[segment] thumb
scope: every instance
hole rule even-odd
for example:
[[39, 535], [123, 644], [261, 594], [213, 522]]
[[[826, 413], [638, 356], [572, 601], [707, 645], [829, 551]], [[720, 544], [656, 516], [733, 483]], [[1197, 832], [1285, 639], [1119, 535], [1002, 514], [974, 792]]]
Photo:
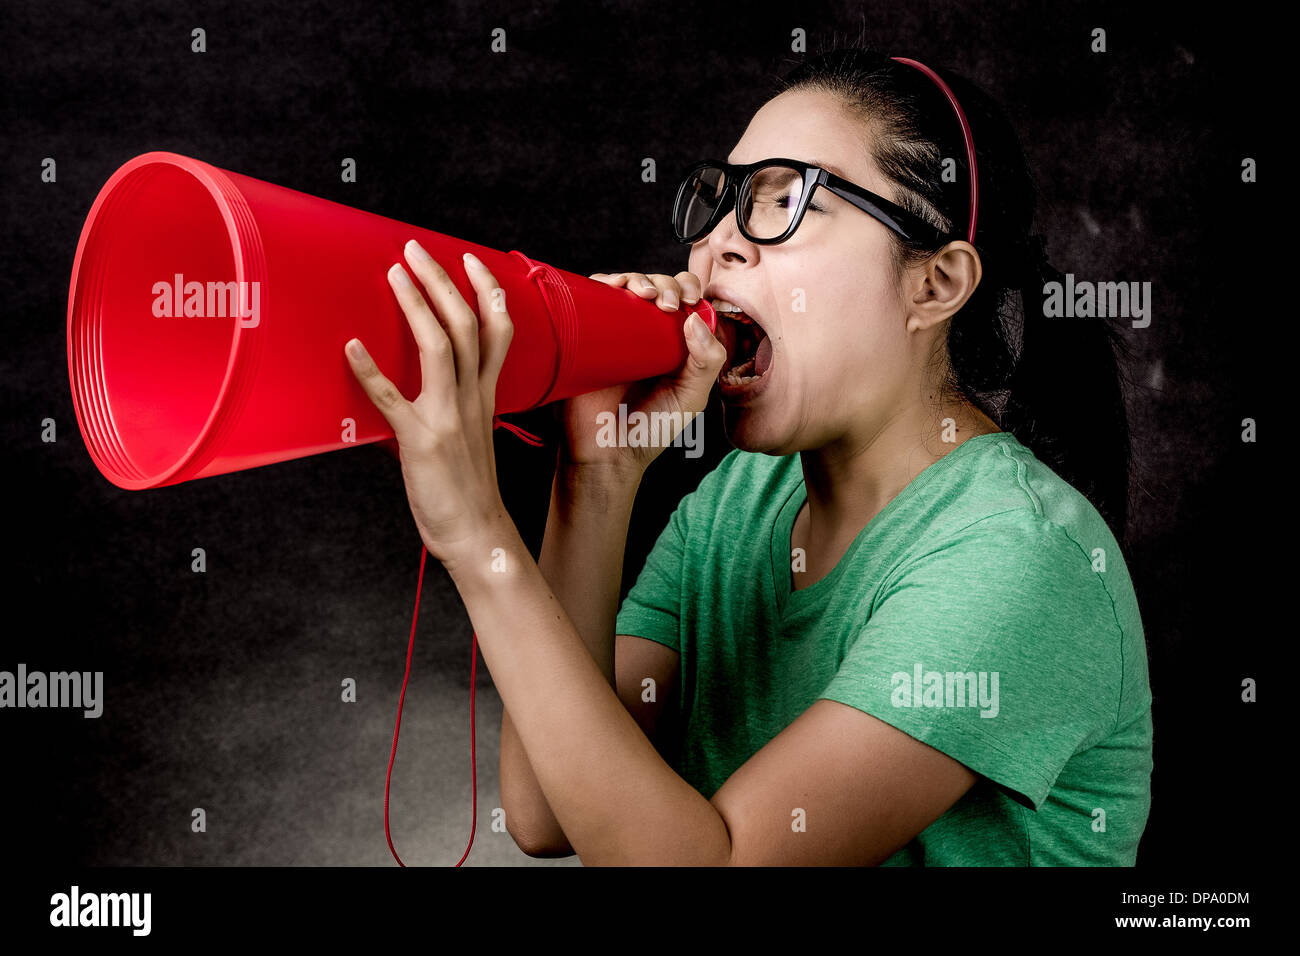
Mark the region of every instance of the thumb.
[[684, 329], [686, 340], [690, 354], [684, 366], [682, 377], [684, 385], [691, 388], [699, 387], [706, 397], [726, 361], [726, 349], [722, 342], [709, 330], [697, 312], [692, 312], [685, 323]]

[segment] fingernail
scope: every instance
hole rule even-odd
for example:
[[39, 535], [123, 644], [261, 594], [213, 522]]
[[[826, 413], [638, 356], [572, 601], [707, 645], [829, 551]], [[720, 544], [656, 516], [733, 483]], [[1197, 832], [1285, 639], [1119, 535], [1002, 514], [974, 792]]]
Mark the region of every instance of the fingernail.
[[472, 253], [466, 252], [463, 256], [463, 260], [467, 266], [479, 269], [485, 268], [480, 260], [474, 255]]
[[706, 328], [696, 312], [692, 312], [688, 319], [687, 323], [689, 334], [696, 339], [702, 339], [702, 335]]
[[663, 297], [664, 303], [673, 310], [677, 309], [679, 305], [678, 295], [670, 290], [664, 292]]
[[433, 257], [425, 247], [420, 245], [415, 239], [411, 239], [407, 244], [407, 251], [417, 259], [433, 259]]
[[654, 283], [647, 279], [642, 278], [641, 282], [642, 288], [645, 289], [651, 289], [655, 288]]
[[390, 279], [404, 285], [409, 284], [410, 280], [405, 271], [400, 264], [395, 263], [390, 269], [389, 274]]
[[347, 350], [352, 357], [359, 359], [365, 357], [366, 351], [359, 339], [352, 339], [347, 346]]

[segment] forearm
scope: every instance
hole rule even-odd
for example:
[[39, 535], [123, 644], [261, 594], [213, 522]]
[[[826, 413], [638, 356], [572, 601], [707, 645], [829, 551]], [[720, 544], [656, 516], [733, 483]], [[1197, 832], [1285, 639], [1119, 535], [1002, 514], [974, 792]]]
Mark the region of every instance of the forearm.
[[[730, 842], [725, 823], [712, 805], [669, 767], [620, 701], [608, 675], [600, 667], [515, 531], [506, 551], [505, 572], [492, 572], [486, 559], [449, 567], [477, 634], [480, 647], [543, 795], [570, 844], [586, 865], [687, 864], [722, 865], [729, 861]], [[492, 542], [504, 541], [505, 535], [491, 535]]]
[[[616, 688], [614, 665], [614, 630], [628, 524], [641, 476], [613, 471], [570, 467], [561, 462], [555, 473], [545, 534], [538, 562], [539, 569], [555, 597], [576, 628], [591, 656], [612, 687]], [[524, 848], [539, 855], [559, 855], [573, 852], [530, 766], [510, 712], [503, 709], [500, 763], [501, 796], [509, 831]]]

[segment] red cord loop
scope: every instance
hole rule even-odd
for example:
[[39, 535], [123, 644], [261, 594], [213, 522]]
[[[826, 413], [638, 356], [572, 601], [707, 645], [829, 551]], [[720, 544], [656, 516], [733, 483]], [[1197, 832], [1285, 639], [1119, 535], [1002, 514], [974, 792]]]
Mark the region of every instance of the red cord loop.
[[[409, 679], [423, 577], [427, 556], [427, 549], [422, 545], [416, 600], [407, 652], [406, 669], [403, 681], [385, 786], [384, 813], [385, 836], [391, 853], [399, 865], [405, 867], [392, 842], [389, 824], [389, 796], [393, 764], [395, 759], [405, 694]], [[477, 652], [477, 638], [475, 632], [473, 636], [470, 688], [471, 768], [472, 792], [472, 817], [469, 841], [462, 857], [454, 866], [459, 867], [468, 856], [472, 846], [476, 829], [477, 811], [475, 718], [475, 695]]]
[[[422, 549], [415, 602], [407, 653], [405, 674], [399, 699], [399, 704], [386, 778], [384, 802], [384, 822], [386, 839], [391, 853], [399, 865], [405, 867], [392, 842], [389, 824], [389, 804], [391, 777], [396, 753], [405, 694], [409, 680], [423, 578], [428, 551], [422, 544]], [[472, 787], [472, 817], [469, 841], [464, 853], [455, 866], [459, 868], [469, 854], [476, 830], [477, 810], [475, 714], [476, 667], [478, 654], [476, 631], [472, 638], [472, 655], [470, 685], [471, 773]], [[530, 444], [542, 447], [543, 441], [530, 433], [493, 415], [493, 428], [503, 427]]]

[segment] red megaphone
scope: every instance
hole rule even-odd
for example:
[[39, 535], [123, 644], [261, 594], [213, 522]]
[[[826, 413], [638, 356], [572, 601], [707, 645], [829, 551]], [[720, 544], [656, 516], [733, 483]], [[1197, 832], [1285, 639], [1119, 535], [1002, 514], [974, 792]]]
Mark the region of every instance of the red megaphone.
[[506, 253], [284, 188], [169, 152], [151, 152], [133, 158], [115, 171], [98, 194], [82, 229], [70, 280], [67, 324], [69, 373], [77, 421], [94, 462], [107, 479], [125, 490], [152, 488], [392, 438], [394, 433], [357, 383], [344, 355], [344, 343], [357, 335], [393, 383], [410, 399], [420, 391], [419, 359], [409, 327], [385, 276], [413, 237], [446, 269], [462, 296], [477, 312], [478, 300], [460, 258], [468, 250], [482, 260], [501, 285], [515, 330], [495, 395], [497, 414], [521, 411], [591, 390], [669, 373], [689, 355], [680, 328], [694, 309], [713, 331], [717, 321], [708, 301], [670, 313], [621, 289], [531, 260], [520, 251]]

